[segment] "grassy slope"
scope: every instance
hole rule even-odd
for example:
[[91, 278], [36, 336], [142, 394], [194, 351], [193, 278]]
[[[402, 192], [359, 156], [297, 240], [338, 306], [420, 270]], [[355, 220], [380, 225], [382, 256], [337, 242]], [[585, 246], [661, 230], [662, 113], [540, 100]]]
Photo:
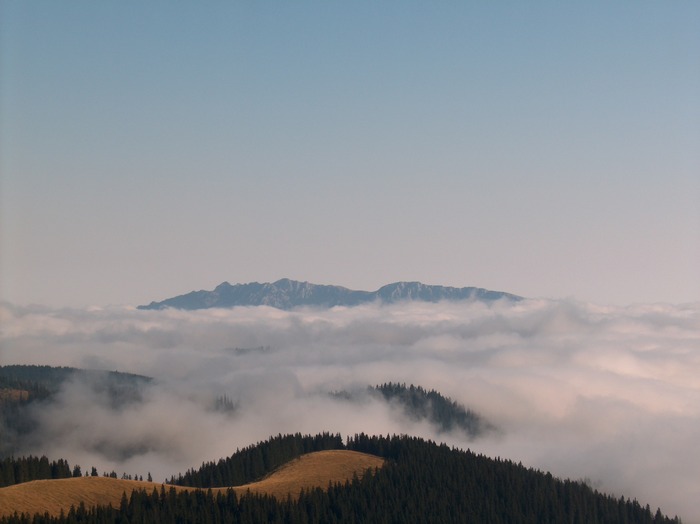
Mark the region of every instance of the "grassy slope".
[[301, 490], [318, 487], [327, 489], [329, 482], [341, 482], [352, 479], [354, 473], [359, 475], [368, 469], [381, 467], [385, 460], [376, 456], [358, 452], [345, 450], [328, 450], [306, 454], [291, 461], [260, 481], [237, 487], [236, 492], [244, 492], [248, 489], [252, 492], [269, 494], [279, 498], [285, 498], [290, 493], [297, 497]]
[[[0, 489], [0, 515], [7, 515], [15, 512], [32, 514], [48, 512], [53, 515], [58, 515], [62, 508], [66, 513], [72, 505], [78, 506], [82, 502], [89, 507], [96, 505], [107, 505], [118, 506], [124, 491], [128, 495], [135, 489], [160, 490], [161, 485], [156, 483], [99, 477], [82, 477], [76, 478], [53, 480], [41, 480], [19, 484]], [[330, 482], [343, 482], [352, 478], [353, 474], [360, 474], [368, 468], [382, 467], [383, 459], [372, 455], [344, 450], [332, 450], [307, 454], [290, 462], [260, 481], [234, 488], [237, 493], [251, 492], [264, 493], [283, 498], [290, 494], [297, 496], [301, 490], [315, 487], [326, 488]], [[196, 488], [174, 487], [179, 491]], [[166, 486], [167, 491], [172, 486]]]

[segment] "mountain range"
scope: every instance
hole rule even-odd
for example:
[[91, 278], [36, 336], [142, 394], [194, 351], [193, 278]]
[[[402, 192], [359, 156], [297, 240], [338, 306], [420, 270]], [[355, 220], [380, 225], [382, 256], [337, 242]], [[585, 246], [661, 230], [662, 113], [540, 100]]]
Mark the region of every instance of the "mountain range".
[[269, 306], [285, 310], [289, 310], [300, 306], [330, 308], [336, 306], [353, 306], [373, 302], [379, 302], [389, 304], [404, 301], [438, 302], [443, 300], [456, 301], [492, 301], [504, 299], [514, 301], [522, 300], [522, 297], [508, 293], [473, 287], [458, 288], [434, 285], [426, 285], [419, 282], [398, 282], [386, 285], [375, 291], [361, 291], [333, 285], [320, 285], [292, 280], [284, 278], [271, 283], [260, 283], [232, 284], [224, 282], [211, 291], [204, 290], [196, 291], [137, 307], [143, 310], [158, 310], [168, 308], [191, 310], [211, 308], [228, 308], [236, 306]]

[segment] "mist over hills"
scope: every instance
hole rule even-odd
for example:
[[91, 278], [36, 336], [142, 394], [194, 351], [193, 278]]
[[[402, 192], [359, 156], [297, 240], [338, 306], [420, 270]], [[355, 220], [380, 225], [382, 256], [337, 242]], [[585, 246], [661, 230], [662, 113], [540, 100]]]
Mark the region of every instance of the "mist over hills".
[[492, 301], [503, 299], [517, 301], [523, 298], [512, 294], [475, 287], [466, 287], [460, 288], [423, 284], [419, 282], [397, 282], [386, 285], [375, 291], [352, 290], [344, 287], [332, 285], [321, 285], [287, 279], [286, 278], [270, 283], [260, 283], [256, 282], [232, 285], [225, 281], [212, 291], [200, 290], [137, 307], [143, 310], [156, 310], [170, 308], [189, 310], [212, 308], [227, 308], [237, 306], [269, 306], [284, 310], [288, 310], [302, 306], [329, 308], [336, 306], [353, 306], [373, 302], [379, 302], [389, 304], [406, 301], [438, 302], [446, 300], [455, 301], [467, 301], [471, 300]]
[[368, 396], [379, 399], [390, 404], [392, 408], [402, 412], [407, 417], [415, 421], [426, 421], [437, 430], [438, 434], [455, 430], [461, 432], [470, 440], [482, 436], [487, 432], [496, 430], [494, 426], [477, 413], [435, 390], [427, 390], [419, 386], [388, 382], [377, 386], [369, 386], [366, 390], [352, 391], [345, 390], [331, 393], [334, 398], [355, 402], [366, 401]]
[[[73, 375], [49, 398], [32, 400], [30, 384], [6, 384], [6, 396], [26, 417], [5, 416], [12, 440], [0, 439], [0, 444], [15, 442], [15, 454], [46, 456], [96, 468], [101, 472], [118, 471], [161, 479], [277, 434], [333, 432], [416, 436], [494, 457], [505, 457], [563, 478], [586, 478], [598, 490], [632, 497], [683, 516], [683, 521], [700, 523], [698, 504], [700, 457], [694, 452], [700, 423], [700, 393], [698, 389], [700, 337], [700, 304], [608, 306], [572, 300], [405, 301], [387, 305], [378, 301], [354, 307], [276, 309], [272, 307], [213, 308], [189, 311], [171, 308], [146, 312], [131, 306], [77, 309], [59, 309], [1, 304], [0, 359], [4, 365], [66, 366], [136, 373], [153, 381], [133, 380], [137, 394], [114, 397], [101, 375]], [[370, 384], [426, 385], [498, 428], [473, 438], [458, 426], [446, 432], [431, 416], [415, 416], [397, 398], [388, 402], [368, 393], [353, 401], [332, 398], [333, 391], [361, 392]]]
[[[78, 382], [88, 385], [88, 394], [97, 403], [99, 398], [103, 401], [106, 412], [116, 412], [143, 404], [150, 388], [156, 384], [152, 377], [112, 371], [66, 367], [9, 365], [0, 367], [0, 458], [26, 451], [23, 447], [45, 438], [53, 439], [60, 438], [61, 430], [48, 430], [42, 426], [37, 417], [39, 411], [62, 409], [56, 403], [67, 385]], [[114, 447], [106, 446], [102, 451], [124, 456], [135, 453], [136, 449], [115, 451]], [[0, 487], [4, 483], [0, 479]]]
[[[0, 458], [10, 455], [26, 453], [28, 443], [43, 439], [61, 440], [66, 436], [63, 428], [41, 426], [37, 411], [62, 409], [61, 393], [76, 381], [87, 385], [87, 394], [102, 402], [103, 414], [107, 418], [125, 410], [139, 411], [147, 404], [155, 389], [161, 386], [155, 378], [120, 372], [83, 369], [64, 367], [11, 365], [0, 367]], [[385, 404], [389, 412], [415, 422], [425, 421], [439, 434], [454, 430], [472, 440], [495, 428], [482, 416], [436, 391], [413, 385], [387, 383], [354, 391], [343, 391], [331, 393], [330, 397], [341, 409], [347, 401], [368, 405], [372, 402]], [[139, 456], [150, 449], [145, 438], [127, 443], [117, 441], [107, 445], [105, 441], [93, 442], [87, 449], [124, 460]], [[237, 411], [246, 408], [240, 398], [210, 393], [199, 398], [201, 413], [216, 413], [236, 419]], [[327, 396], [323, 393], [315, 393], [320, 399]], [[0, 488], [4, 484], [0, 477]]]

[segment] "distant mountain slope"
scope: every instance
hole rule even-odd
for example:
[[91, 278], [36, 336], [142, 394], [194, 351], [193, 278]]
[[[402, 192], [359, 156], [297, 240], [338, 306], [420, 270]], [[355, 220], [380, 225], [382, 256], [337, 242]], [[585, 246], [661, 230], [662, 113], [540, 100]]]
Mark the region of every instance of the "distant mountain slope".
[[264, 305], [286, 310], [302, 306], [307, 306], [328, 308], [336, 306], [354, 306], [370, 302], [393, 303], [403, 301], [421, 301], [426, 302], [476, 300], [490, 301], [504, 299], [516, 301], [523, 298], [512, 294], [473, 287], [458, 288], [423, 284], [419, 282], [398, 282], [386, 285], [373, 292], [353, 290], [339, 286], [321, 285], [287, 279], [282, 279], [272, 283], [252, 283], [231, 285], [227, 282], [220, 284], [212, 291], [200, 290], [138, 307], [138, 309], [151, 310], [170, 308], [192, 310], [218, 307], [223, 308], [238, 306], [259, 306]]

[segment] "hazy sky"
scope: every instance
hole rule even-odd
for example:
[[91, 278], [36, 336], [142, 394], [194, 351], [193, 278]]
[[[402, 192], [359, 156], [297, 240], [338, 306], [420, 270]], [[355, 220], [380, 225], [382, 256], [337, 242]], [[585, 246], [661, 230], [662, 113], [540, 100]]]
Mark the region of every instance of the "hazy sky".
[[458, 286], [474, 285], [534, 297], [575, 297], [602, 303], [698, 301], [700, 293], [700, 3], [696, 2], [498, 2], [176, 2], [0, 1], [0, 299], [22, 304], [71, 305], [140, 304], [222, 282], [272, 281], [284, 277], [370, 290], [399, 279]]

